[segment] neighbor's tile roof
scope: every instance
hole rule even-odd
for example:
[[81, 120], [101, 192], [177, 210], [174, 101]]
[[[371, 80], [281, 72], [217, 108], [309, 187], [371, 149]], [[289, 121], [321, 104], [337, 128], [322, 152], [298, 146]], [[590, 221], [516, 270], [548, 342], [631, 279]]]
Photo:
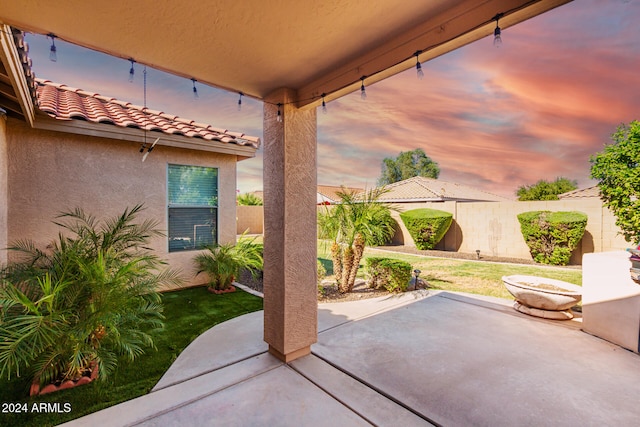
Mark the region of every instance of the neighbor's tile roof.
[[[361, 188], [356, 188], [341, 186], [337, 186], [317, 185], [317, 193], [325, 199], [330, 202], [339, 202], [341, 199], [337, 193], [340, 192], [353, 193], [357, 194], [365, 190]], [[322, 202], [326, 200], [321, 200], [318, 202]]]
[[433, 201], [451, 200], [468, 201], [513, 201], [510, 199], [496, 195], [477, 189], [460, 184], [422, 177], [414, 177], [409, 179], [391, 184], [385, 187], [389, 191], [381, 196], [378, 200], [389, 202], [410, 202]]
[[600, 198], [600, 191], [598, 186], [593, 186], [586, 188], [582, 189], [578, 189], [558, 195], [558, 199], [566, 199], [587, 198], [594, 198], [592, 197]]
[[35, 79], [38, 84], [37, 91], [38, 108], [57, 120], [68, 120], [77, 119], [97, 123], [103, 123], [123, 127], [129, 127], [142, 129], [150, 131], [158, 131], [171, 135], [183, 135], [187, 137], [199, 138], [210, 141], [216, 141], [258, 148], [260, 144], [259, 138], [200, 123], [173, 115], [118, 100], [114, 98], [100, 95], [41, 79]]

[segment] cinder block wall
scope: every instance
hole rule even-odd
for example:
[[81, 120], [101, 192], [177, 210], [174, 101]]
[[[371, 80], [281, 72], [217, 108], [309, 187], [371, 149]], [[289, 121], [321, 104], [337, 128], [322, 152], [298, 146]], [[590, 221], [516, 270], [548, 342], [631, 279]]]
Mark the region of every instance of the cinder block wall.
[[[399, 216], [399, 212], [413, 209], [426, 208], [436, 209], [452, 213], [454, 219], [450, 229], [435, 249], [473, 253], [477, 250], [486, 255], [531, 259], [531, 255], [522, 235], [517, 217], [522, 212], [539, 210], [560, 211], [579, 211], [587, 214], [588, 220], [585, 233], [578, 247], [572, 255], [570, 264], [580, 264], [584, 253], [623, 250], [631, 246], [619, 233], [620, 229], [615, 224], [615, 216], [604, 206], [599, 198], [586, 198], [569, 200], [522, 202], [439, 202], [394, 204], [399, 211], [391, 213], [397, 223], [397, 229], [392, 244], [416, 246]], [[238, 234], [249, 228], [251, 233], [261, 233], [262, 227], [256, 223], [262, 218], [262, 207], [238, 206]]]
[[237, 218], [237, 234], [241, 234], [245, 232], [248, 234], [262, 234], [264, 223], [263, 206], [236, 206]]

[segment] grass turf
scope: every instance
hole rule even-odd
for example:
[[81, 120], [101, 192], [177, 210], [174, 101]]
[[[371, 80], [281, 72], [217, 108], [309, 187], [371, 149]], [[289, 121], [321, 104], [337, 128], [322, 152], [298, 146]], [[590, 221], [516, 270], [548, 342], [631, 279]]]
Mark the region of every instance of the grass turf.
[[[233, 293], [215, 295], [208, 292], [205, 287], [197, 287], [163, 294], [165, 329], [153, 338], [158, 351], [148, 350], [134, 362], [121, 361], [115, 373], [104, 382], [98, 381], [79, 387], [32, 398], [27, 397], [30, 381], [26, 379], [0, 379], [0, 426], [50, 426], [62, 423], [148, 393], [185, 347], [203, 332], [215, 325], [235, 317], [262, 309], [262, 299], [240, 290]], [[39, 412], [34, 411], [34, 403], [38, 409], [41, 403], [52, 403], [47, 411]], [[27, 412], [16, 413], [16, 404], [20, 404], [22, 410], [26, 406]]]

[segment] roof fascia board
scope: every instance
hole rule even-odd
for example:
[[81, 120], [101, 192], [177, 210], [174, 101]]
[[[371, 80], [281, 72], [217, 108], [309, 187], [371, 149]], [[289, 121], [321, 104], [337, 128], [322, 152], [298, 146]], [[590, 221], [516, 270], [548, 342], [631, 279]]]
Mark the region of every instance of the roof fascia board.
[[16, 46], [14, 42], [11, 27], [0, 22], [0, 58], [5, 65], [6, 70], [17, 97], [23, 115], [31, 127], [34, 127], [35, 111], [33, 101], [31, 97], [24, 71]]
[[[59, 120], [39, 113], [33, 127], [37, 129], [82, 135], [141, 143], [145, 141], [145, 134], [143, 130], [130, 128], [126, 128], [100, 123], [93, 123], [77, 120]], [[239, 146], [235, 144], [176, 135], [171, 135], [159, 132], [149, 131], [146, 135], [146, 142], [152, 142], [159, 137], [158, 145], [194, 150], [220, 153], [238, 156], [239, 160], [255, 157], [256, 148], [246, 146]], [[111, 129], [105, 129], [108, 125]]]
[[361, 84], [360, 78], [366, 75], [365, 84], [370, 85], [416, 66], [416, 60], [412, 53], [422, 51], [419, 58], [422, 63], [492, 34], [496, 26], [492, 18], [498, 13], [506, 13], [500, 20], [500, 27], [504, 29], [564, 4], [573, 0], [485, 0], [481, 2], [477, 0], [468, 0], [438, 16], [380, 45], [375, 49], [350, 61], [342, 66], [332, 68], [331, 72], [324, 73], [316, 79], [297, 89], [298, 108], [315, 108], [322, 103], [322, 94], [326, 94], [323, 100], [328, 101], [339, 98], [359, 89]]

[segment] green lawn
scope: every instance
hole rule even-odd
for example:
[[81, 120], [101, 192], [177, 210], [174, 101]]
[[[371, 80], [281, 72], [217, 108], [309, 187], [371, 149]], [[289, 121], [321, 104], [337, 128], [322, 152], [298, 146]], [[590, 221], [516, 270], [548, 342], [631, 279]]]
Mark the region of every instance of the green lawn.
[[[113, 376], [105, 382], [97, 381], [74, 389], [61, 391], [35, 398], [24, 397], [28, 392], [29, 380], [0, 380], [0, 404], [9, 403], [26, 404], [30, 413], [12, 414], [0, 413], [0, 426], [48, 426], [55, 425], [148, 393], [185, 347], [203, 332], [215, 325], [235, 317], [262, 309], [262, 299], [258, 297], [239, 290], [233, 293], [218, 295], [211, 294], [203, 287], [198, 287], [163, 294], [165, 322], [165, 329], [154, 338], [157, 350], [150, 350], [133, 363], [122, 362]], [[63, 411], [65, 402], [71, 405], [71, 411], [67, 413], [31, 413], [34, 403], [41, 402], [58, 403]]]
[[[582, 283], [582, 273], [580, 269], [554, 268], [542, 266], [518, 265], [436, 258], [430, 258], [378, 250], [367, 248], [364, 257], [385, 257], [404, 260], [412, 264], [413, 269], [418, 269], [422, 272], [420, 277], [428, 281], [432, 289], [446, 290], [478, 294], [509, 299], [513, 299], [504, 286], [501, 277], [515, 274], [540, 276], [560, 280], [579, 285]], [[318, 257], [327, 270], [328, 275], [332, 275], [332, 264], [328, 246], [322, 242], [318, 245]], [[364, 277], [364, 258], [360, 266], [358, 276]]]

